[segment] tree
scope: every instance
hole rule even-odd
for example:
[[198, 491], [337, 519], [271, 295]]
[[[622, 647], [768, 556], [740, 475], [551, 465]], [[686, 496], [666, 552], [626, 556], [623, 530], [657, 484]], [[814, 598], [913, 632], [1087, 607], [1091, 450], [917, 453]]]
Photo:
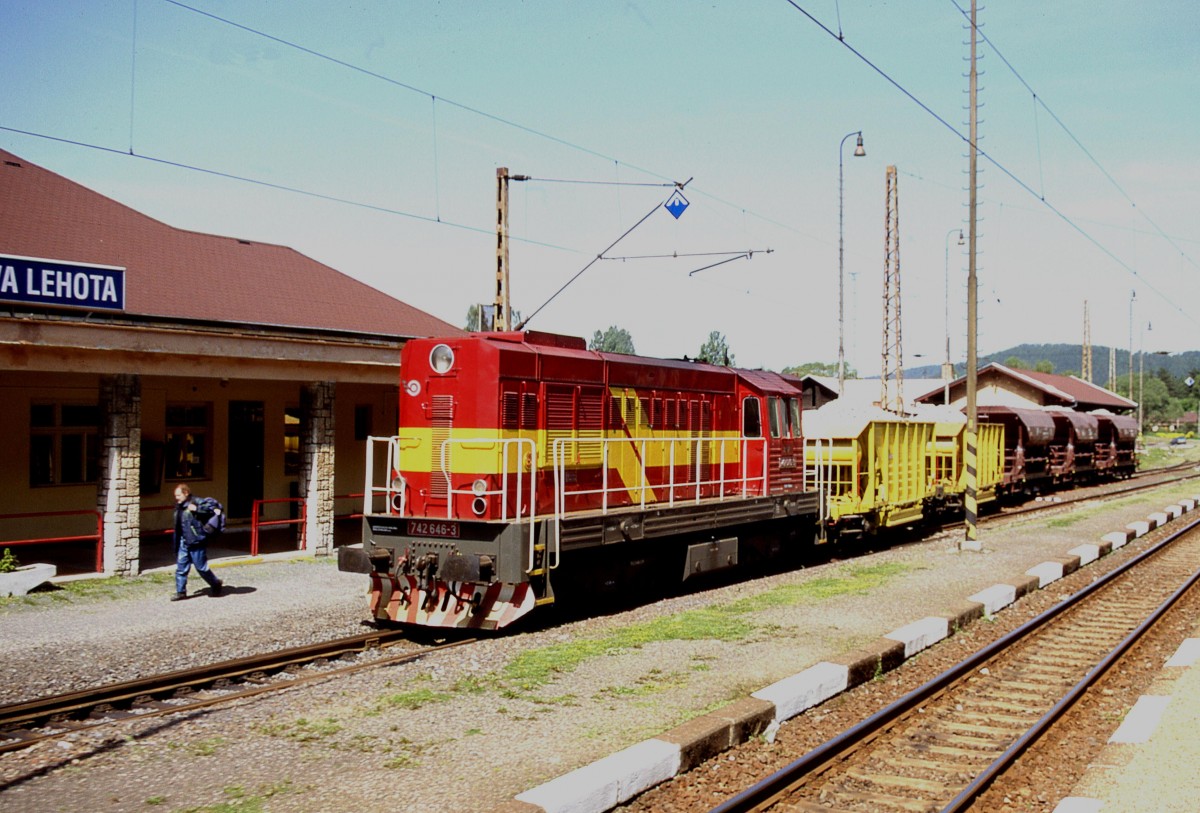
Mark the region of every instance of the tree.
[[480, 324], [481, 308], [479, 304], [471, 304], [468, 309], [464, 329], [471, 331], [477, 331], [481, 330]]
[[[802, 377], [808, 375], [828, 377], [836, 377], [838, 370], [836, 362], [810, 362], [802, 364], [784, 368], [782, 372], [787, 375]], [[845, 377], [850, 380], [859, 377], [853, 367], [847, 364], [845, 368]]]
[[1044, 359], [1037, 362], [1034, 368], [1036, 372], [1052, 374], [1054, 371], [1054, 364], [1048, 360]]
[[711, 331], [707, 341], [701, 346], [697, 359], [711, 364], [725, 366], [733, 366], [735, 362], [734, 357], [729, 348], [726, 338], [718, 331]]
[[599, 351], [633, 355], [636, 351], [631, 336], [627, 330], [613, 325], [602, 332], [596, 330], [589, 344], [589, 349]]
[[[464, 329], [471, 331], [479, 331], [490, 330], [492, 325], [488, 324], [491, 320], [494, 307], [490, 305], [471, 304], [468, 309]], [[510, 308], [511, 329], [515, 329], [516, 325], [521, 321], [521, 312], [514, 308]]]
[[1028, 365], [1021, 359], [1015, 356], [1011, 356], [1004, 360], [1003, 366], [1017, 370], [1027, 369]]

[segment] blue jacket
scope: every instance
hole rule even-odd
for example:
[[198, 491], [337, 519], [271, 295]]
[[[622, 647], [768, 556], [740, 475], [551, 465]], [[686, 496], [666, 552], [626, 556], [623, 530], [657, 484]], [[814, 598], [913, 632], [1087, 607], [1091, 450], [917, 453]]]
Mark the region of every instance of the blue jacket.
[[177, 549], [181, 543], [189, 548], [196, 548], [205, 545], [214, 531], [196, 512], [196, 505], [193, 497], [189, 497], [184, 503], [175, 505], [174, 518], [174, 543]]

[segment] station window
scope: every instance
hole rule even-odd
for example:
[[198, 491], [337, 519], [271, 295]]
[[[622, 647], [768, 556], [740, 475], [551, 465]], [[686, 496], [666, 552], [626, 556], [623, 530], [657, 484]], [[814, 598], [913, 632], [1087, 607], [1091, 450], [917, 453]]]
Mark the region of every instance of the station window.
[[166, 409], [165, 474], [168, 479], [204, 479], [211, 476], [210, 465], [211, 417], [211, 403], [195, 404], [169, 403]]
[[355, 439], [358, 441], [365, 441], [372, 434], [373, 428], [373, 407], [369, 404], [360, 404], [355, 406], [354, 413], [354, 423]]
[[30, 426], [30, 486], [85, 484], [98, 482], [100, 466], [100, 410], [97, 404], [36, 403], [31, 405]]
[[302, 427], [301, 408], [297, 406], [287, 406], [284, 411], [284, 476], [299, 476], [301, 465], [301, 441]]

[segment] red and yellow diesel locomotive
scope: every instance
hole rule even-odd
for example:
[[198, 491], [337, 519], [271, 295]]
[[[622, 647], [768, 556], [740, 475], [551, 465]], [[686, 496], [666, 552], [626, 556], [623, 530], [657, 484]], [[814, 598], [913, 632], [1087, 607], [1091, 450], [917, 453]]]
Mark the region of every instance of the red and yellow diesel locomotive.
[[818, 495], [804, 488], [800, 389], [775, 373], [589, 351], [582, 339], [532, 332], [508, 332], [410, 341], [402, 351], [398, 437], [369, 439], [363, 546], [339, 548], [339, 569], [371, 574], [371, 613], [376, 620], [436, 627], [499, 629], [553, 600], [560, 575], [587, 568], [589, 585], [632, 585], [640, 578], [686, 578], [810, 543], [817, 526]]

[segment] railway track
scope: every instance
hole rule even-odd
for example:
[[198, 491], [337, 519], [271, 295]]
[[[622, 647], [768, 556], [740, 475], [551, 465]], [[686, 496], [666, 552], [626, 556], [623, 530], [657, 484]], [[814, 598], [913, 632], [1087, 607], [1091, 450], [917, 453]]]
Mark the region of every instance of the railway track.
[[742, 813], [746, 811], [956, 811], [965, 810], [1088, 691], [1094, 691], [1113, 665], [1189, 592], [1200, 576], [1200, 524], [1198, 520], [968, 659], [718, 807], [712, 813]]
[[[1029, 514], [1064, 508], [1073, 505], [1103, 499], [1110, 499], [1157, 488], [1169, 483], [1182, 482], [1200, 478], [1200, 473], [1193, 462], [1136, 473], [1132, 478], [1144, 482], [1114, 484], [1086, 487], [1069, 492], [1064, 492], [1062, 496], [1054, 495], [1048, 499], [1012, 507], [1005, 508], [999, 513], [981, 518], [981, 522], [1004, 520]], [[957, 522], [955, 527], [963, 523]], [[953, 527], [948, 524], [943, 527]]]
[[202, 666], [75, 692], [48, 696], [0, 707], [0, 754], [28, 747], [36, 743], [77, 731], [128, 720], [181, 713], [367, 669], [413, 661], [438, 651], [473, 642], [474, 638], [387, 655], [381, 651], [410, 640], [399, 630], [382, 630], [316, 644]]

